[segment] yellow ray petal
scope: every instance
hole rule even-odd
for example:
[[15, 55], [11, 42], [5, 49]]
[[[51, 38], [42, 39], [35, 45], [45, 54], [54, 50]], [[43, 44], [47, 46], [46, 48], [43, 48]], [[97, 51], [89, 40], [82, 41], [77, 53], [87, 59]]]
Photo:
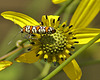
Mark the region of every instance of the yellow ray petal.
[[[88, 10], [88, 15], [87, 13], [85, 17], [81, 22], [81, 24], [80, 22], [78, 26], [81, 26], [79, 27], [83, 26], [83, 28], [87, 27], [89, 25], [99, 12], [99, 5], [100, 7], [99, 3], [100, 5], [100, 0], [97, 0], [93, 5], [89, 11]], [[77, 26], [77, 25], [76, 24], [76, 26]]]
[[37, 21], [30, 17], [24, 14], [12, 11], [6, 11], [2, 13], [1, 12], [1, 16], [2, 16], [6, 19], [13, 21], [14, 23], [19, 25], [19, 26], [23, 28], [24, 26], [28, 25], [32, 26], [30, 25], [34, 26], [35, 25], [39, 25], [39, 23]]
[[[75, 60], [74, 58], [72, 61], [63, 68], [64, 71], [70, 79], [71, 80], [80, 80], [80, 79], [82, 75], [82, 74], [81, 70], [79, 66]], [[61, 64], [63, 61], [60, 60], [59, 63]], [[66, 54], [67, 56], [66, 57], [68, 58], [70, 56]]]
[[[56, 23], [57, 19], [58, 21], [59, 16], [49, 15], [47, 17], [48, 18], [48, 22], [49, 26], [53, 27], [52, 26], [51, 22], [52, 23], [54, 23], [50, 21], [53, 21], [54, 18]], [[46, 17], [46, 15], [43, 15], [42, 18], [41, 22], [42, 20], [42, 22], [47, 23]]]
[[[74, 31], [75, 35], [76, 33], [75, 37], [78, 38], [73, 41], [78, 41], [80, 45], [81, 44], [85, 44], [89, 42], [91, 40], [97, 35], [100, 33], [100, 29], [92, 28], [84, 28], [82, 29], [83, 28], [75, 30]], [[96, 41], [96, 42], [100, 42], [100, 39]]]
[[48, 19], [51, 20], [51, 19], [55, 19], [55, 22], [58, 20], [59, 16], [53, 15], [48, 15]]
[[34, 62], [38, 61], [39, 57], [36, 57], [36, 53], [35, 52], [37, 51], [33, 50], [32, 51], [25, 53], [24, 53], [14, 60], [16, 60], [18, 62], [30, 63], [34, 63]]
[[67, 0], [52, 0], [52, 1], [54, 4], [58, 4]]
[[78, 29], [74, 29], [73, 32], [77, 34], [89, 33], [93, 34], [91, 33], [100, 33], [100, 29], [94, 28], [82, 28]]
[[78, 6], [73, 16], [72, 17], [70, 24], [71, 25], [75, 25], [76, 21], [78, 20], [82, 13], [83, 10], [84, 12], [84, 9], [88, 3], [90, 1], [88, 0], [82, 0]]
[[92, 38], [99, 34], [100, 33], [87, 33], [85, 34], [77, 34], [74, 36], [78, 38], [76, 39], [87, 38], [91, 38], [92, 36]]
[[100, 0], [82, 0], [79, 5], [74, 14], [71, 20], [70, 25], [74, 25], [73, 29], [74, 28], [81, 28], [84, 27], [82, 28], [87, 27], [88, 24], [92, 21], [99, 11], [100, 4], [99, 6]]
[[0, 71], [6, 68], [6, 67], [10, 67], [8, 66], [12, 65], [12, 62], [8, 61], [0, 61]]
[[[74, 40], [80, 42], [77, 44], [86, 44], [95, 37], [90, 37], [92, 38], [86, 38], [76, 39]], [[100, 42], [100, 39], [95, 42], [95, 43]], [[96, 36], [96, 35], [95, 34], [95, 36]]]

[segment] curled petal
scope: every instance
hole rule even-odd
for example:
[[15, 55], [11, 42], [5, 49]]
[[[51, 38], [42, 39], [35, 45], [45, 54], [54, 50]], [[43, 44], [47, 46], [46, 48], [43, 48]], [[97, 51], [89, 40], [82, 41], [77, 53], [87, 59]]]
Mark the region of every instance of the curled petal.
[[34, 26], [35, 25], [39, 25], [39, 23], [37, 21], [30, 17], [24, 14], [12, 11], [6, 11], [2, 13], [1, 12], [1, 16], [2, 16], [6, 19], [13, 21], [14, 23], [19, 25], [19, 26], [23, 28], [24, 26], [28, 25], [32, 26], [30, 25]]
[[55, 4], [58, 4], [63, 2], [67, 0], [53, 0], [51, 1]]
[[0, 61], [0, 71], [12, 65], [12, 62], [8, 61]]

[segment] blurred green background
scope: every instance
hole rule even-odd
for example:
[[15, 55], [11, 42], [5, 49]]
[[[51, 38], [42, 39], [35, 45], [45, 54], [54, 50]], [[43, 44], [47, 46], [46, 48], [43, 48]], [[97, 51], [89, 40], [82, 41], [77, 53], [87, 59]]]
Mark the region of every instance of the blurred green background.
[[[0, 13], [4, 11], [15, 11], [23, 13], [28, 15], [32, 17], [39, 22], [40, 20], [41, 22], [41, 16], [46, 14], [48, 15], [53, 14], [57, 11], [56, 10], [60, 8], [60, 5], [55, 5], [50, 1], [52, 0], [0, 0]], [[13, 60], [14, 62], [14, 64], [6, 69], [0, 72], [0, 80], [34, 80], [34, 78], [38, 77], [38, 76], [43, 69], [44, 67], [44, 63], [38, 62], [37, 62], [33, 64], [18, 63]], [[100, 80], [100, 65], [99, 63], [100, 61], [95, 64], [95, 63], [91, 65], [86, 65], [87, 63], [85, 62], [96, 60], [100, 60], [100, 43], [96, 43], [89, 48], [82, 53], [84, 54], [79, 55], [76, 59], [79, 64], [81, 67], [83, 74], [82, 79], [80, 80]], [[0, 56], [2, 56], [8, 52], [13, 46], [15, 46], [16, 41], [20, 39], [24, 39], [21, 34], [18, 34], [19, 30], [20, 32], [20, 27], [12, 22], [3, 18], [0, 15]], [[49, 80], [64, 80], [68, 79], [66, 75], [63, 71], [60, 71], [59, 73]], [[100, 12], [88, 27], [93, 27], [100, 28]], [[50, 69], [49, 73], [57, 67], [52, 66]], [[78, 45], [80, 46], [76, 46], [76, 49], [78, 49], [83, 45]], [[12, 39], [12, 43], [8, 45], [8, 44]], [[16, 39], [15, 37], [16, 35]]]

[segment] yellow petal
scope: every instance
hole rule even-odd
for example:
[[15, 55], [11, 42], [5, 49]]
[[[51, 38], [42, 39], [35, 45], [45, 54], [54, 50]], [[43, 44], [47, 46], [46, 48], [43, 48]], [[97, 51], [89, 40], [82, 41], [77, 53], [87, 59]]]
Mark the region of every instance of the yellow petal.
[[46, 24], [48, 23], [46, 22], [48, 22], [49, 25], [47, 25], [53, 27], [51, 23], [54, 23], [52, 22], [51, 22], [54, 18], [56, 23], [57, 21], [59, 17], [60, 16], [49, 15], [47, 16], [48, 20], [48, 21], [46, 19], [46, 15], [44, 15], [43, 14], [42, 19], [41, 21]]
[[[85, 44], [89, 42], [91, 40], [97, 35], [100, 33], [96, 33], [94, 34], [79, 34], [75, 36], [75, 37], [79, 38], [74, 40], [74, 41], [78, 41], [79, 43], [77, 44]], [[100, 42], [100, 39], [95, 42], [95, 43]]]
[[73, 16], [71, 20], [70, 25], [75, 25], [72, 27], [76, 29], [77, 28], [83, 28], [87, 27], [90, 22], [94, 19], [97, 14], [98, 14], [100, 5], [99, 6], [100, 0], [81, 0], [81, 1]]
[[38, 61], [39, 57], [36, 57], [36, 52], [35, 54], [36, 50], [32, 50], [32, 51], [25, 53], [24, 53], [14, 60], [16, 60], [18, 62], [30, 63], [34, 63], [34, 62]]
[[19, 26], [23, 28], [24, 26], [29, 25], [31, 26], [38, 25], [40, 24], [32, 18], [24, 14], [12, 11], [6, 11], [2, 13], [1, 12], [1, 16], [2, 16], [6, 19], [13, 21], [14, 23], [19, 25]]
[[[86, 38], [76, 39], [74, 40], [80, 42], [77, 44], [86, 44], [87, 43], [95, 37], [90, 37], [92, 38]], [[100, 39], [95, 42], [95, 43], [100, 42]], [[95, 34], [95, 36], [96, 36], [96, 35]]]
[[55, 22], [58, 20], [59, 16], [53, 15], [48, 15], [48, 19], [51, 20], [51, 19], [55, 19]]
[[10, 67], [8, 66], [12, 65], [12, 62], [8, 61], [0, 61], [0, 71], [6, 68], [6, 67]]
[[[75, 60], [74, 58], [72, 61], [63, 68], [64, 71], [70, 79], [71, 80], [80, 80], [81, 76], [82, 76], [82, 72], [79, 66]], [[61, 64], [63, 61], [60, 60], [59, 63]], [[69, 57], [66, 53], [68, 59], [68, 57]]]
[[78, 38], [77, 39], [85, 38], [89, 38], [94, 37], [100, 33], [87, 33], [85, 34], [77, 34], [74, 36]]
[[[85, 44], [89, 42], [91, 40], [97, 35], [100, 33], [100, 29], [92, 28], [85, 28], [81, 29], [78, 29], [73, 32], [76, 34], [75, 37], [78, 38], [73, 41], [78, 41], [79, 43], [77, 44]], [[96, 42], [100, 42], [100, 39], [96, 41]]]
[[55, 4], [58, 4], [63, 2], [67, 0], [53, 0], [51, 1]]
[[79, 29], [74, 29], [73, 32], [77, 34], [80, 34], [89, 33], [93, 34], [91, 33], [100, 33], [100, 29], [96, 28], [81, 28]]

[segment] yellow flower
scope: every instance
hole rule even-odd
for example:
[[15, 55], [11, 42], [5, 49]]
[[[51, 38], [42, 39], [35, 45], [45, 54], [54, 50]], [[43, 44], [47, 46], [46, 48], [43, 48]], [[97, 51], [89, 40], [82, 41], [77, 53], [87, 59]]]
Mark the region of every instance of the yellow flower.
[[63, 2], [68, 0], [52, 0], [53, 3], [56, 4], [62, 3]]
[[[72, 18], [70, 22], [69, 26], [66, 27], [66, 21], [64, 22], [59, 26], [60, 22], [60, 18], [59, 16], [49, 15], [43, 15], [42, 18], [41, 23], [39, 23], [32, 18], [24, 14], [16, 12], [10, 11], [3, 12], [1, 15], [5, 18], [10, 20], [22, 27], [22, 28], [27, 25], [34, 26], [38, 25], [43, 26], [48, 26], [52, 27], [56, 29], [56, 32], [53, 34], [34, 34], [33, 38], [36, 37], [39, 39], [30, 39], [36, 44], [33, 44], [33, 49], [29, 52], [25, 53], [21, 55], [17, 58], [16, 59], [17, 62], [33, 63], [39, 60], [40, 59], [44, 59], [45, 61], [52, 62], [56, 65], [56, 62], [60, 63], [60, 64], [65, 60], [73, 54], [69, 51], [73, 51], [75, 47], [73, 46], [76, 44], [85, 44], [87, 43], [99, 33], [100, 33], [100, 29], [90, 28], [86, 28], [89, 24], [94, 18], [98, 13], [99, 11], [99, 5], [100, 1], [98, 0], [82, 0], [79, 5]], [[70, 63], [63, 68], [64, 71], [71, 80], [80, 80], [82, 74], [81, 70], [79, 66], [75, 60], [72, 60]], [[99, 39], [97, 42], [100, 41]]]

